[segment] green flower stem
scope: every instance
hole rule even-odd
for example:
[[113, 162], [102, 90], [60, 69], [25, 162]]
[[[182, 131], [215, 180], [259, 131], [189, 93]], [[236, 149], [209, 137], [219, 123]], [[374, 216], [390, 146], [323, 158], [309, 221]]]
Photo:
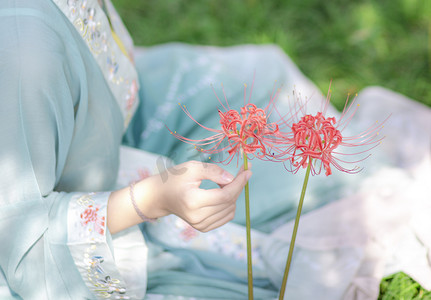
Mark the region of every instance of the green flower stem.
[[311, 169], [312, 160], [310, 159], [306, 172], [304, 180], [301, 194], [294, 225], [288, 256], [287, 260], [283, 279], [281, 289], [280, 288], [279, 300], [283, 300], [285, 292], [287, 281], [289, 271], [293, 254], [293, 251], [294, 247], [300, 218], [304, 199], [310, 173]]
[[[245, 186], [245, 199], [246, 221], [246, 225], [247, 247], [247, 261], [248, 283], [248, 298], [249, 300], [253, 299], [253, 285], [252, 264], [252, 260], [251, 237], [250, 215], [249, 194], [249, 182], [247, 182]], [[246, 153], [243, 154], [244, 160], [244, 170], [248, 170], [248, 161]]]

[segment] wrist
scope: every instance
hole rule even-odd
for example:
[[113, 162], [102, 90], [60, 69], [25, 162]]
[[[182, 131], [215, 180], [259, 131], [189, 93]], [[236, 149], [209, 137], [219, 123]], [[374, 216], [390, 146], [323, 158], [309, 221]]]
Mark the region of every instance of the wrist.
[[163, 206], [163, 186], [159, 182], [157, 175], [155, 175], [135, 183], [133, 187], [131, 186], [128, 188], [132, 187], [133, 195], [135, 201], [138, 209], [144, 216], [150, 219], [156, 219], [168, 215], [169, 213]]
[[150, 218], [145, 215], [138, 206], [135, 199], [135, 195], [134, 191], [135, 185], [137, 183], [133, 182], [129, 185], [129, 193], [131, 202], [137, 215], [140, 217], [141, 221], [146, 222], [152, 222], [156, 220], [156, 218]]

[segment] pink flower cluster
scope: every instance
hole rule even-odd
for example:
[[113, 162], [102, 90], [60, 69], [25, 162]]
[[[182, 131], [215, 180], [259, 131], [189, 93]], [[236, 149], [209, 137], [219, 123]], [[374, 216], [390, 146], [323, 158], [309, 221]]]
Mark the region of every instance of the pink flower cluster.
[[228, 153], [232, 156], [241, 151], [247, 154], [254, 154], [261, 158], [265, 157], [267, 153], [266, 149], [275, 141], [274, 137], [279, 133], [279, 126], [274, 123], [268, 123], [266, 114], [264, 110], [256, 107], [254, 104], [249, 103], [240, 109], [240, 114], [235, 110], [231, 109], [224, 113], [219, 110], [221, 128], [229, 144], [228, 149]]
[[284, 144], [280, 134], [280, 128], [281, 120], [278, 122], [269, 122], [269, 118], [274, 108], [274, 100], [278, 96], [278, 91], [270, 97], [269, 104], [263, 109], [259, 108], [255, 105], [246, 100], [247, 85], [244, 86], [244, 104], [239, 111], [230, 108], [230, 107], [225, 95], [225, 106], [216, 95], [216, 96], [224, 111], [219, 109], [218, 112], [220, 119], [220, 129], [215, 129], [204, 126], [192, 117], [190, 113], [184, 105], [181, 106], [182, 110], [197, 124], [201, 127], [215, 134], [203, 139], [190, 139], [178, 134], [176, 131], [170, 131], [176, 138], [184, 142], [194, 145], [196, 149], [204, 153], [211, 154], [228, 153], [228, 158], [219, 160], [213, 159], [213, 161], [225, 164], [229, 164], [236, 155], [238, 159], [240, 154], [249, 155], [265, 160], [275, 160], [274, 151], [278, 153], [282, 151], [278, 146]]
[[292, 124], [293, 144], [290, 146], [292, 154], [289, 160], [290, 160], [295, 170], [299, 169], [301, 167], [306, 168], [310, 158], [317, 160], [321, 160], [326, 171], [326, 176], [331, 174], [330, 162], [332, 159], [332, 151], [338, 147], [342, 142], [342, 133], [333, 126], [336, 122], [335, 118], [326, 118], [319, 112], [316, 116], [306, 115], [301, 118], [299, 122]]
[[[349, 99], [346, 100], [346, 105], [338, 120], [334, 117], [325, 117], [330, 101], [330, 92], [320, 111], [314, 115], [305, 113], [306, 105], [297, 99], [291, 110], [287, 115], [281, 116], [278, 112], [275, 103], [278, 93], [271, 95], [268, 106], [263, 109], [259, 108], [254, 104], [245, 101], [246, 95], [246, 85], [244, 95], [244, 106], [238, 111], [230, 108], [225, 95], [226, 106], [217, 98], [225, 111], [218, 110], [221, 128], [217, 129], [208, 128], [193, 118], [185, 106], [181, 106], [183, 110], [197, 125], [215, 134], [206, 138], [197, 140], [187, 138], [171, 131], [174, 136], [184, 142], [192, 144], [201, 152], [211, 154], [227, 151], [229, 155], [227, 159], [216, 161], [227, 164], [236, 156], [249, 155], [265, 160], [283, 162], [288, 171], [295, 173], [301, 168], [306, 168], [310, 163], [312, 175], [320, 174], [323, 168], [327, 177], [332, 174], [331, 166], [346, 173], [357, 173], [362, 169], [355, 164], [366, 159], [370, 154], [358, 159], [358, 155], [366, 153], [378, 145], [382, 139], [378, 134], [384, 122], [375, 124], [360, 134], [353, 136], [344, 136], [342, 133], [354, 115], [357, 107], [352, 110], [354, 100], [347, 106]], [[358, 151], [347, 153], [340, 151], [340, 147], [358, 147]], [[269, 117], [274, 110], [279, 116], [278, 121], [269, 123]], [[356, 157], [352, 160], [343, 157]], [[354, 167], [347, 167], [353, 163]]]
[[[350, 136], [342, 134], [354, 116], [359, 105], [355, 105], [355, 99], [349, 103], [349, 98], [347, 98], [344, 109], [338, 118], [325, 116], [330, 103], [330, 91], [322, 106], [321, 110], [314, 115], [306, 114], [303, 106], [297, 110], [302, 112], [302, 114], [294, 113], [291, 124], [287, 127], [291, 129], [283, 134], [285, 141], [286, 148], [281, 155], [285, 160], [286, 169], [295, 173], [301, 168], [305, 168], [311, 163], [311, 171], [312, 175], [320, 174], [323, 169], [327, 177], [332, 174], [331, 165], [342, 172], [351, 173], [359, 173], [362, 169], [357, 164], [370, 156], [369, 151], [378, 146], [383, 139], [379, 134], [379, 132], [386, 120], [381, 123], [377, 122], [357, 135]], [[354, 148], [353, 151], [346, 148]]]
[[82, 225], [84, 226], [88, 226], [86, 225], [91, 224], [94, 226], [94, 230], [100, 234], [100, 235], [104, 235], [105, 229], [105, 218], [104, 216], [100, 217], [98, 214], [99, 210], [99, 207], [94, 207], [93, 205], [89, 205], [85, 210], [84, 212], [80, 214], [80, 218], [82, 219]]

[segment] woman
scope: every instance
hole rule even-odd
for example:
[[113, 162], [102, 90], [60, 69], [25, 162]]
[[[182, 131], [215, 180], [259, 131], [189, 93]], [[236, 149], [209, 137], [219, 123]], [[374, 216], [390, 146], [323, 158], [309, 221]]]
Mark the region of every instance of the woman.
[[[251, 82], [255, 71], [254, 103], [265, 104], [276, 79], [288, 92], [294, 85], [307, 96], [316, 89], [278, 48], [271, 46], [220, 49], [193, 47], [185, 45], [167, 45], [144, 50], [134, 64], [133, 47], [126, 31], [109, 0], [12, 0], [0, 2], [0, 91], [1, 99], [0, 122], [1, 230], [0, 264], [8, 294], [16, 298], [31, 299], [137, 299], [175, 295], [209, 299], [243, 299], [246, 294], [246, 269], [242, 226], [231, 223], [222, 226], [233, 219], [237, 207], [234, 223], [243, 224], [243, 205], [235, 202], [252, 172], [241, 170], [236, 177], [231, 175], [235, 166], [224, 169], [214, 164], [203, 163], [207, 158], [175, 140], [164, 125], [195, 138], [202, 135], [175, 105], [179, 101], [195, 108], [197, 119], [217, 125], [216, 103], [210, 85], [222, 83], [229, 99], [241, 98], [243, 81]], [[252, 225], [263, 232], [268, 232], [292, 216], [300, 180], [286, 174], [282, 166], [255, 161], [252, 189]], [[255, 298], [268, 299], [276, 297], [282, 269], [274, 264], [276, 256], [281, 262], [285, 259], [287, 244], [257, 231], [253, 238], [255, 244]], [[310, 189], [307, 210], [338, 198], [345, 193], [344, 177], [335, 175], [329, 187], [316, 178], [316, 186]], [[338, 289], [331, 288], [331, 282], [316, 280], [315, 285], [325, 299], [336, 299], [342, 297], [357, 269], [346, 267], [328, 268], [348, 275], [335, 281]], [[127, 171], [134, 168], [137, 172], [147, 158], [150, 162], [149, 168], [157, 166], [160, 173], [129, 184], [139, 178]], [[298, 265], [292, 267], [297, 281], [307, 276], [299, 259]], [[307, 289], [293, 283], [287, 293], [302, 295]], [[140, 151], [120, 147], [122, 140], [124, 144], [155, 153], [155, 157]], [[199, 186], [204, 179], [221, 187], [204, 189]], [[166, 156], [181, 164], [168, 170], [170, 160]], [[357, 255], [345, 252], [346, 261]], [[264, 202], [268, 189], [272, 197]], [[281, 103], [281, 109], [287, 110], [287, 105]], [[323, 190], [326, 196], [316, 198]], [[269, 178], [268, 174], [284, 174]], [[123, 166], [119, 170], [120, 154]], [[304, 249], [301, 254], [311, 257]], [[349, 183], [349, 189], [357, 183]], [[144, 222], [140, 229], [136, 225]]]

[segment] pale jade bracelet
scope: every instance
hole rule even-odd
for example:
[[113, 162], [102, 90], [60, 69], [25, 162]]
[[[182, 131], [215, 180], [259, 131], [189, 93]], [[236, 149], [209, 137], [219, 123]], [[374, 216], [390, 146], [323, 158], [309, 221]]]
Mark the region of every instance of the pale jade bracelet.
[[143, 213], [138, 207], [135, 200], [134, 195], [134, 190], [135, 182], [132, 182], [129, 188], [131, 201], [133, 205], [136, 212], [143, 221], [144, 222], [153, 222], [157, 220], [157, 219], [150, 218], [146, 217]]

